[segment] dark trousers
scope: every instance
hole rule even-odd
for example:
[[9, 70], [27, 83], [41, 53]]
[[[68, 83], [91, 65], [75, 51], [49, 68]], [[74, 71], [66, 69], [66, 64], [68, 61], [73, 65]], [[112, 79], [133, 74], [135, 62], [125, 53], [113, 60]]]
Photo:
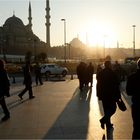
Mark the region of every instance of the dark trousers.
[[106, 124], [106, 125], [110, 125], [111, 123], [111, 117], [116, 111], [116, 102], [114, 101], [108, 101], [104, 100], [106, 101], [102, 100], [104, 112], [104, 115], [102, 119]]
[[85, 82], [84, 79], [79, 79], [79, 89], [82, 90], [84, 86]]
[[40, 84], [43, 84], [42, 81], [41, 75], [39, 74], [38, 73], [35, 77], [36, 85], [38, 85], [38, 80]]
[[89, 80], [90, 84], [91, 87], [93, 84], [93, 75], [92, 75]]
[[133, 126], [133, 130], [132, 139], [140, 139], [140, 119], [139, 106], [132, 105], [132, 112]]
[[18, 95], [22, 96], [28, 91], [29, 94], [29, 98], [33, 96], [32, 87], [31, 85], [25, 85], [25, 89]]
[[9, 116], [10, 114], [6, 105], [5, 98], [3, 96], [0, 100], [0, 104], [2, 108], [5, 115], [5, 116]]

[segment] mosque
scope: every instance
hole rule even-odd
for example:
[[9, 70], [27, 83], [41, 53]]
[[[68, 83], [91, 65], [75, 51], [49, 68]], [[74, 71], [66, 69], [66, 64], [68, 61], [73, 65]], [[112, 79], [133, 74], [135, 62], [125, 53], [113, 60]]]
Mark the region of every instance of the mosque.
[[3, 26], [0, 26], [0, 56], [6, 58], [12, 59], [17, 58], [23, 59], [24, 58], [26, 53], [29, 52], [31, 52], [33, 56], [36, 56], [41, 53], [46, 53], [47, 55], [47, 48], [51, 47], [50, 46], [50, 17], [49, 13], [50, 9], [49, 4], [49, 0], [46, 0], [46, 42], [41, 41], [38, 36], [37, 36], [33, 33], [32, 26], [32, 15], [31, 4], [29, 1], [28, 15], [29, 13], [28, 19], [28, 23], [29, 24], [25, 25], [24, 24], [20, 18], [16, 17], [15, 13], [13, 13], [13, 16], [8, 18], [5, 22]]

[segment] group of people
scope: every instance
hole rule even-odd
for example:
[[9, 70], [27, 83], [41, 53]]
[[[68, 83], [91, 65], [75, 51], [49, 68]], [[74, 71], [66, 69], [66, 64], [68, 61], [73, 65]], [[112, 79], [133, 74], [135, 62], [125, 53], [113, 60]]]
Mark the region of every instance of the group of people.
[[[2, 121], [5, 121], [9, 119], [10, 117], [10, 113], [7, 107], [5, 100], [5, 96], [9, 97], [10, 95], [9, 93], [10, 89], [10, 85], [9, 78], [5, 69], [5, 62], [2, 60], [0, 60], [0, 104], [2, 107], [3, 111], [5, 115], [2, 119]], [[23, 95], [28, 91], [29, 97], [29, 99], [32, 99], [36, 97], [33, 95], [32, 86], [32, 79], [31, 70], [32, 72], [30, 61], [26, 61], [26, 63], [24, 67], [23, 68], [23, 73], [24, 79], [23, 83], [25, 86], [25, 87], [22, 92], [18, 94], [18, 96], [21, 100], [23, 99]], [[41, 78], [40, 67], [38, 63], [39, 62], [37, 62], [34, 68], [35, 78], [36, 85], [38, 85], [39, 82], [41, 86], [43, 83]]]
[[[103, 108], [104, 112], [104, 116], [100, 119], [101, 128], [104, 129], [106, 125], [107, 129], [109, 129], [113, 128], [113, 124], [111, 123], [111, 119], [112, 115], [116, 112], [117, 104], [121, 98], [120, 85], [121, 82], [124, 77], [123, 72], [120, 67], [120, 66], [117, 61], [116, 61], [114, 66], [113, 67], [110, 60], [104, 62], [104, 68], [99, 65], [98, 66], [96, 76], [97, 81], [96, 88], [96, 92], [98, 99], [102, 101]], [[140, 58], [137, 62], [137, 71], [129, 76], [128, 77], [126, 83], [126, 93], [131, 96], [132, 96], [132, 112], [133, 126], [133, 130], [132, 139], [140, 139], [139, 127], [140, 125], [140, 110], [139, 112], [140, 100], [139, 88], [140, 80]], [[89, 80], [88, 79], [88, 66], [83, 62], [81, 62], [77, 67], [77, 73], [79, 80], [79, 88], [82, 92], [84, 84], [85, 85], [88, 85], [87, 81], [93, 83]], [[90, 67], [92, 66], [92, 71], [89, 76], [93, 76], [94, 70], [93, 71], [94, 67], [90, 63]], [[91, 79], [93, 80], [94, 79], [90, 78]]]
[[[120, 86], [120, 81], [117, 74], [115, 72], [112, 68], [111, 61], [105, 61], [104, 66], [104, 68], [99, 65], [98, 64], [96, 76], [97, 82], [96, 88], [97, 90], [97, 97], [102, 101], [104, 110], [104, 115], [100, 120], [101, 126], [104, 130], [104, 128], [106, 124], [107, 128], [112, 128], [113, 126], [113, 124], [111, 122], [111, 116], [115, 113], [116, 109], [116, 103], [121, 97], [119, 88]], [[79, 81], [79, 87], [80, 91], [82, 91], [84, 86], [88, 86], [90, 82], [91, 83], [90, 86], [92, 86], [93, 82], [94, 67], [92, 63], [90, 62], [88, 65], [84, 62], [80, 62], [80, 63], [77, 67], [77, 74]]]
[[[120, 80], [115, 72], [112, 67], [111, 61], [105, 61], [104, 64], [104, 68], [100, 67], [98, 72], [97, 73], [96, 77], [97, 81], [96, 89], [97, 91], [97, 95], [98, 99], [102, 101], [104, 111], [104, 115], [100, 120], [101, 127], [104, 129], [106, 124], [107, 129], [108, 128], [112, 128], [113, 124], [111, 123], [111, 119], [112, 115], [116, 112], [116, 107], [117, 109], [116, 103], [121, 99], [120, 86]], [[140, 100], [139, 88], [140, 80], [140, 58], [137, 62], [137, 66], [138, 68], [137, 72], [136, 72], [128, 77], [126, 87], [126, 93], [131, 96], [132, 96], [132, 110], [133, 128], [133, 132], [132, 139], [140, 139], [139, 127], [140, 125], [140, 110], [139, 112]], [[5, 121], [10, 118], [10, 113], [6, 105], [5, 100], [5, 96], [9, 97], [10, 96], [9, 92], [10, 88], [10, 84], [8, 76], [4, 66], [4, 61], [0, 59], [0, 104], [2, 108], [5, 115], [2, 119], [2, 121]], [[81, 63], [77, 66], [77, 73], [79, 80], [79, 87], [81, 91], [83, 90], [84, 86], [89, 86], [89, 82], [91, 88], [93, 84], [94, 67], [91, 62], [87, 65], [87, 64], [83, 62], [79, 62]], [[29, 99], [33, 99], [35, 97], [33, 94], [32, 89], [32, 85], [31, 68], [30, 61], [27, 61], [25, 66], [23, 70], [24, 75], [24, 79], [25, 89], [19, 94], [18, 95], [20, 99], [24, 99], [22, 98], [26, 91], [29, 91]], [[36, 83], [38, 86], [38, 79], [41, 85], [43, 84], [41, 80], [37, 76], [36, 79]], [[35, 67], [38, 68], [38, 65]]]
[[92, 63], [90, 62], [88, 65], [84, 62], [80, 62], [80, 63], [77, 67], [77, 71], [76, 69], [79, 81], [79, 87], [82, 92], [83, 88], [83, 87], [88, 86], [90, 83], [90, 87], [94, 86], [93, 85], [93, 81], [94, 67]]

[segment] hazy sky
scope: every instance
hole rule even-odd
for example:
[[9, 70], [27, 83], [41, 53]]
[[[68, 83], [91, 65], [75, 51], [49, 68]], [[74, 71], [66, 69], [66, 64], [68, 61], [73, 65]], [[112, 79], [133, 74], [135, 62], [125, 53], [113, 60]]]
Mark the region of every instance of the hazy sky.
[[[50, 0], [50, 4], [51, 12], [50, 10], [51, 18], [51, 46], [58, 45], [62, 45], [64, 41], [64, 22], [60, 20], [65, 17], [66, 21], [66, 28], [67, 32], [66, 34], [67, 42], [71, 41], [75, 37], [79, 37], [80, 40], [90, 45], [103, 45], [104, 40], [106, 41], [106, 45], [112, 47], [116, 45], [117, 39], [121, 47], [132, 47], [133, 37], [133, 29], [132, 25], [136, 25], [135, 31], [136, 39], [136, 48], [140, 48], [140, 0]], [[0, 0], [0, 27], [5, 23], [6, 19], [12, 16], [15, 10], [15, 15], [21, 19], [26, 26], [28, 23], [28, 10], [29, 0]], [[33, 31], [41, 40], [45, 41], [46, 30], [45, 25], [45, 17], [46, 11], [45, 13], [46, 0], [31, 0], [32, 14]]]

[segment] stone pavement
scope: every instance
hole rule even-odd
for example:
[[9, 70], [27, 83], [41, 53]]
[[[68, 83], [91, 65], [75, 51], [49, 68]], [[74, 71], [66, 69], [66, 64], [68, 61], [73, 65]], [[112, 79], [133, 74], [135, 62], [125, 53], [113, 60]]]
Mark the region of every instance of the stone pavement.
[[[91, 140], [114, 139], [131, 139], [132, 131], [132, 124], [131, 113], [130, 104], [131, 106], [130, 98], [126, 95], [124, 91], [123, 98], [127, 106], [127, 111], [122, 112], [118, 109], [114, 116], [112, 118], [112, 122], [115, 128], [109, 131], [101, 129], [99, 121], [103, 113], [101, 103], [96, 97], [96, 79], [94, 74], [94, 85], [91, 90], [87, 90], [87, 96], [81, 100], [79, 96], [78, 81], [77, 77], [70, 81], [70, 77], [66, 78], [66, 80], [61, 80], [47, 81], [41, 86], [35, 86], [35, 82], [33, 85], [33, 91], [36, 98], [29, 100], [28, 97], [28, 93], [23, 96], [24, 100], [22, 101], [18, 98], [18, 94], [24, 87], [22, 84], [21, 80], [11, 85], [11, 97], [5, 99], [7, 103], [11, 114], [11, 118], [8, 121], [0, 123], [0, 139], [87, 139]], [[3, 115], [2, 111], [0, 108], [0, 119]]]

